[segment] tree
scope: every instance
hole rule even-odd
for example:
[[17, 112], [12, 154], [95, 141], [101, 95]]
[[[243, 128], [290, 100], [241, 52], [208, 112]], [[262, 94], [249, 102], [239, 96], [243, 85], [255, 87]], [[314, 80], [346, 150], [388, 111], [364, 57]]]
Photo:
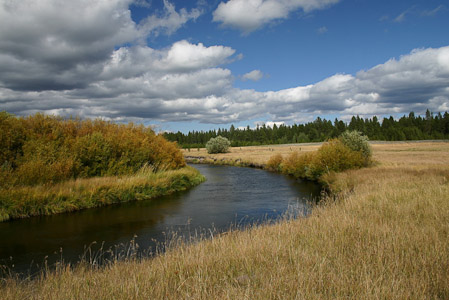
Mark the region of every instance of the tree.
[[428, 138], [430, 138], [432, 131], [432, 124], [433, 116], [432, 112], [428, 109], [426, 110], [425, 121], [425, 132], [428, 136]]
[[209, 154], [216, 153], [225, 153], [227, 152], [230, 145], [230, 141], [228, 139], [221, 136], [217, 136], [216, 138], [211, 138], [206, 144], [206, 148]]

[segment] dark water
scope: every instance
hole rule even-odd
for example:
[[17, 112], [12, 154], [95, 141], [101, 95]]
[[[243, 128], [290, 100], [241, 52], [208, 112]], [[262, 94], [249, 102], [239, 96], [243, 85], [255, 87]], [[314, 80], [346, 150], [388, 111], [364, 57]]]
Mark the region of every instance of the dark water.
[[115, 245], [128, 244], [133, 237], [141, 249], [154, 250], [156, 242], [165, 242], [168, 232], [176, 232], [180, 235], [190, 236], [197, 231], [208, 232], [212, 229], [219, 232], [229, 229], [232, 224], [239, 226], [261, 222], [278, 217], [291, 207], [306, 214], [308, 210], [308, 202], [319, 196], [319, 186], [309, 182], [298, 182], [281, 175], [256, 169], [206, 165], [194, 165], [208, 179], [204, 183], [188, 191], [149, 201], [139, 201], [70, 213], [51, 216], [37, 217], [0, 223], [0, 265], [7, 265], [13, 272], [32, 273], [39, 269], [46, 261], [50, 266], [62, 258], [66, 262], [77, 262], [83, 254], [85, 248], [95, 242], [91, 247], [95, 252], [103, 243], [103, 249], [107, 249]]

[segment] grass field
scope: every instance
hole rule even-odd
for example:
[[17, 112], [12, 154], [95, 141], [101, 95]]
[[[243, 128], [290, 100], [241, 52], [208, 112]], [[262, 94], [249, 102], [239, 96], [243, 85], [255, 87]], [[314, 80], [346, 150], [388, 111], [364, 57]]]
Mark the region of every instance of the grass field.
[[[383, 166], [392, 165], [412, 165], [426, 168], [432, 165], [443, 165], [449, 162], [449, 142], [427, 142], [371, 142], [373, 150], [374, 160], [381, 162]], [[231, 161], [240, 160], [260, 164], [266, 163], [271, 156], [276, 154], [287, 155], [294, 151], [304, 152], [315, 151], [321, 146], [321, 143], [308, 143], [304, 144], [278, 145], [242, 147], [231, 148], [229, 153], [213, 154], [208, 154], [205, 148], [193, 149], [189, 150], [183, 149], [182, 151], [185, 156], [210, 158], [220, 160], [222, 159]]]
[[[449, 143], [395, 143], [373, 144], [375, 166], [327, 176], [327, 180], [334, 193], [313, 210], [308, 218], [295, 220], [287, 219], [274, 225], [266, 225], [243, 231], [234, 231], [191, 245], [176, 244], [171, 250], [155, 258], [142, 261], [115, 262], [103, 269], [97, 270], [81, 265], [74, 268], [67, 267], [32, 281], [20, 281], [13, 278], [4, 280], [0, 288], [0, 299], [449, 299]], [[278, 153], [287, 154], [293, 150], [312, 151], [318, 148], [317, 144], [237, 148], [226, 154], [215, 155], [211, 158], [239, 159], [263, 165], [271, 155]], [[192, 150], [184, 155], [205, 156], [204, 150]]]
[[259, 146], [239, 147], [230, 148], [229, 153], [212, 154], [208, 154], [205, 148], [193, 149], [189, 151], [184, 148], [182, 151], [185, 157], [201, 157], [219, 160], [236, 161], [236, 160], [261, 165], [267, 162], [272, 155], [279, 153], [283, 155], [287, 155], [294, 151], [315, 151], [320, 147], [321, 143], [315, 143], [313, 144], [280, 145]]

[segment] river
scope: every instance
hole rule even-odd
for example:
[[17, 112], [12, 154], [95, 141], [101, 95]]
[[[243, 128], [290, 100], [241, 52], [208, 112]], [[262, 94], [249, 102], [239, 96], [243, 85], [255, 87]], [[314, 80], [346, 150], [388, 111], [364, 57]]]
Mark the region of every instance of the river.
[[137, 201], [57, 215], [15, 220], [0, 223], [0, 264], [17, 273], [32, 274], [46, 264], [51, 265], [60, 260], [75, 263], [83, 256], [89, 246], [91, 250], [87, 252], [87, 259], [94, 257], [99, 249], [125, 249], [114, 245], [129, 245], [132, 238], [139, 245], [139, 249], [148, 252], [154, 251], [156, 244], [165, 242], [173, 231], [177, 236], [188, 237], [202, 231], [206, 236], [212, 232], [222, 232], [232, 227], [240, 227], [255, 223], [259, 223], [278, 218], [291, 208], [296, 212], [306, 215], [310, 208], [309, 203], [319, 196], [319, 186], [310, 182], [299, 182], [287, 177], [257, 169], [207, 165], [194, 165], [208, 180], [191, 190], [147, 201]]

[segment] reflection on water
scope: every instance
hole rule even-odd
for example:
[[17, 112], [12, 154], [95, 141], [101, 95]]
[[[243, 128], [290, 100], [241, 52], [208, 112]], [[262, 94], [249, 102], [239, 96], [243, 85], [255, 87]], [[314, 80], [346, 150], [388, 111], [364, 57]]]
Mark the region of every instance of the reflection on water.
[[103, 242], [106, 249], [114, 245], [129, 243], [134, 235], [141, 249], [153, 249], [156, 242], [164, 242], [167, 232], [174, 231], [186, 235], [200, 228], [207, 230], [211, 228], [220, 231], [227, 230], [231, 224], [244, 225], [280, 216], [292, 205], [307, 213], [308, 207], [307, 202], [319, 195], [319, 188], [316, 184], [308, 182], [298, 182], [280, 175], [256, 169], [206, 165], [194, 165], [207, 178], [206, 182], [188, 191], [148, 201], [138, 201], [64, 214], [31, 218], [0, 223], [0, 264], [14, 265], [13, 270], [19, 272], [27, 272], [31, 265], [42, 264], [46, 256], [50, 265], [62, 257], [65, 262], [77, 262], [86, 247], [95, 241], [97, 249]]

